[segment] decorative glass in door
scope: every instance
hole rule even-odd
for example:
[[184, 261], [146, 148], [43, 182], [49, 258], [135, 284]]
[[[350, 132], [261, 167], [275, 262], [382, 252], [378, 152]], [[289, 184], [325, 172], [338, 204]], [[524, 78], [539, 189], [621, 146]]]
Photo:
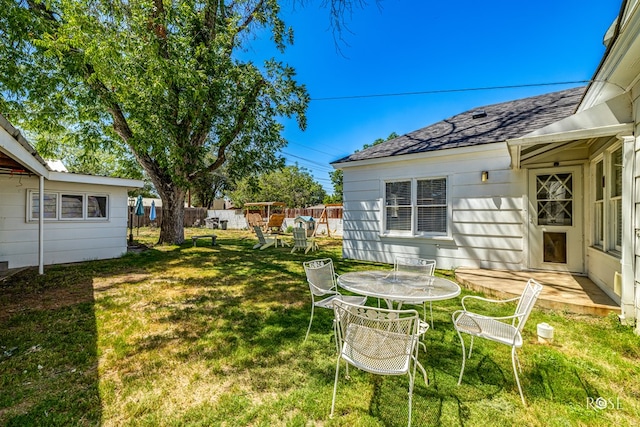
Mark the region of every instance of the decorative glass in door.
[[573, 223], [573, 190], [572, 173], [559, 173], [557, 174], [544, 174], [536, 176], [536, 185], [537, 215], [538, 225], [561, 226], [571, 226]]

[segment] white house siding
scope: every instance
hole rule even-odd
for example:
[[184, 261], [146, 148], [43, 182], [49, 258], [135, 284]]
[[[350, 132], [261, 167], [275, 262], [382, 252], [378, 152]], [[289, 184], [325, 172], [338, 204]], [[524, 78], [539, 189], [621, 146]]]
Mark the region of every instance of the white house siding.
[[[108, 206], [109, 212], [107, 220], [61, 221], [45, 221], [44, 230], [44, 265], [99, 259], [114, 258], [122, 255], [127, 249], [126, 233], [127, 219], [127, 188], [121, 187], [89, 184], [67, 183], [45, 180], [45, 191], [63, 191], [69, 193], [91, 193], [108, 196]], [[38, 190], [38, 178], [33, 177], [0, 175], [0, 199], [3, 206], [0, 218], [0, 261], [8, 261], [8, 268], [14, 268], [38, 265], [38, 221], [27, 221], [27, 195], [29, 190]]]
[[[636, 84], [631, 92], [633, 101], [632, 102], [633, 114], [635, 126], [634, 133], [636, 135], [634, 169], [633, 173], [634, 179], [633, 194], [632, 199], [633, 209], [634, 235], [632, 239], [634, 243], [634, 275], [633, 304], [635, 307], [627, 311], [635, 312], [636, 332], [640, 335], [640, 236], [640, 138], [636, 137], [640, 134], [640, 82], [636, 81]], [[623, 305], [623, 314], [628, 308]], [[625, 289], [626, 292], [631, 292], [631, 289]]]
[[[407, 254], [436, 259], [439, 268], [474, 267], [520, 270], [526, 267], [526, 237], [525, 228], [526, 172], [510, 170], [510, 158], [505, 144], [497, 143], [473, 148], [444, 150], [413, 157], [395, 158], [373, 164], [344, 167], [344, 219], [343, 254], [345, 258], [391, 263], [397, 254]], [[384, 184], [386, 180], [432, 177], [447, 176], [448, 180], [449, 219], [450, 237], [434, 238], [381, 236], [382, 211]], [[481, 171], [489, 171], [489, 181], [481, 182]]]
[[608, 254], [590, 246], [587, 250], [587, 259], [588, 277], [595, 283], [611, 298], [618, 303], [620, 303], [620, 291], [616, 292], [614, 286], [615, 278], [615, 274], [621, 272], [621, 265], [620, 258]]

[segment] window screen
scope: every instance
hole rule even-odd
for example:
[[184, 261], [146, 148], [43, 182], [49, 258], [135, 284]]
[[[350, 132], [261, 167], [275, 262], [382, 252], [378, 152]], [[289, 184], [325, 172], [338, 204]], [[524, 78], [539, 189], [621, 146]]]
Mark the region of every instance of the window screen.
[[61, 197], [61, 218], [68, 219], [83, 219], [83, 195], [70, 195], [62, 194]]
[[411, 181], [402, 181], [400, 182], [386, 182], [385, 191], [386, 227], [387, 230], [411, 231]]
[[[55, 219], [57, 216], [57, 195], [54, 193], [44, 193], [44, 219]], [[35, 192], [31, 192], [31, 219], [35, 220], [39, 219], [40, 210], [39, 201], [39, 193]]]
[[447, 211], [446, 178], [438, 178], [440, 179], [422, 180], [417, 181], [417, 231], [421, 232], [436, 233], [446, 233], [447, 229]]
[[87, 218], [106, 218], [107, 206], [107, 196], [87, 196]]

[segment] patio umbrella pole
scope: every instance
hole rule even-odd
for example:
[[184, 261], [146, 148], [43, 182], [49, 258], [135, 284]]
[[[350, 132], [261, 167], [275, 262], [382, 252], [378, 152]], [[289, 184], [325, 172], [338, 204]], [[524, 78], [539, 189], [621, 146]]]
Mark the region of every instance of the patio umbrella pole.
[[137, 235], [139, 236], [140, 221], [140, 217], [144, 215], [144, 211], [143, 200], [142, 194], [137, 197], [136, 207], [136, 211], [135, 213], [137, 217]]

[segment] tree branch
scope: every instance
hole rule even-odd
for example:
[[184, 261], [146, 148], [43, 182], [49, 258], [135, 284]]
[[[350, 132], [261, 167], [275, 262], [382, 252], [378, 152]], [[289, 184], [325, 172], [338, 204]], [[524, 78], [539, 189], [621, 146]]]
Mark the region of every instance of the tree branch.
[[[231, 145], [241, 132], [244, 127], [244, 123], [251, 112], [250, 110], [257, 100], [262, 88], [263, 88], [266, 83], [263, 79], [260, 79], [246, 99], [244, 104], [236, 118], [235, 125], [227, 137], [220, 141], [217, 153], [217, 158], [207, 169], [207, 171], [211, 172], [223, 165], [226, 160], [226, 150]], [[203, 143], [208, 134], [208, 129], [207, 132], [196, 135], [196, 138]], [[189, 178], [195, 177], [195, 173], [191, 173]]]

